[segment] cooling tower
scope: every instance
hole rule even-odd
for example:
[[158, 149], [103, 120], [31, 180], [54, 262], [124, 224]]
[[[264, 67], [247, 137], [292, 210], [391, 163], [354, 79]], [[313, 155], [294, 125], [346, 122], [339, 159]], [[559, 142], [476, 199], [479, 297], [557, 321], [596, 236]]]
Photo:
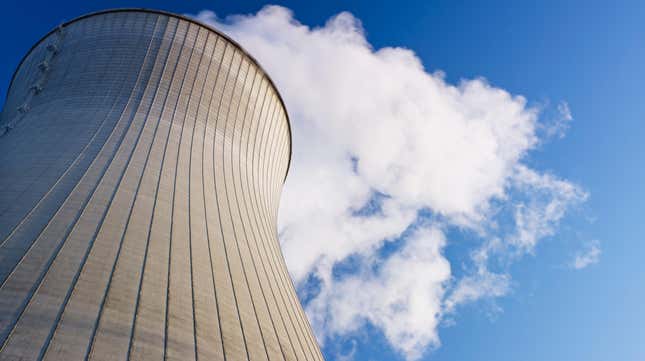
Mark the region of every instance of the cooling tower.
[[0, 360], [322, 360], [322, 356], [291, 282], [277, 239], [276, 222], [279, 198], [291, 156], [290, 126], [284, 104], [268, 75], [240, 46], [216, 30], [188, 18], [158, 11], [127, 9], [88, 14], [57, 27], [32, 47], [13, 75], [0, 122]]

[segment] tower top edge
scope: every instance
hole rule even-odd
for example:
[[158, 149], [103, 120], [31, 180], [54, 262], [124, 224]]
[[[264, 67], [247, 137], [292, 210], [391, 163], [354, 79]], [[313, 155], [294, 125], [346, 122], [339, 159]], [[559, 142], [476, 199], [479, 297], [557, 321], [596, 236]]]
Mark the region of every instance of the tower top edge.
[[[293, 141], [290, 119], [286, 105], [280, 92], [269, 74], [256, 58], [249, 53], [243, 46], [226, 34], [214, 27], [187, 16], [168, 11], [146, 8], [115, 8], [96, 11], [85, 14], [64, 22], [53, 28], [32, 45], [22, 58], [16, 67], [13, 73], [7, 90], [11, 89], [17, 73], [24, 62], [36, 47], [61, 27], [65, 27], [71, 24], [91, 17], [114, 13], [135, 13], [135, 12], [156, 14], [175, 18], [192, 23], [208, 30], [225, 39], [239, 50], [256, 66], [264, 73], [271, 86], [274, 90], [284, 110], [287, 123], [289, 138], [289, 157], [287, 167], [287, 171], [285, 174], [285, 181], [289, 171], [293, 151], [292, 147]], [[9, 91], [6, 92], [8, 97]]]

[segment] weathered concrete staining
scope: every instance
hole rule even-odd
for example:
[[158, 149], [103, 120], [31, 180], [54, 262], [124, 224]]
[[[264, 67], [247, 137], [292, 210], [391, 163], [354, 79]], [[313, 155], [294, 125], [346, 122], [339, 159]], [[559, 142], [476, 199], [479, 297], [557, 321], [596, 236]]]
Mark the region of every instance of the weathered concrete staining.
[[212, 29], [177, 15], [147, 10], [113, 10], [80, 17], [52, 31], [29, 52], [15, 73], [0, 121], [6, 131], [0, 139], [0, 360], [161, 360], [322, 360], [321, 354], [296, 295], [279, 248], [275, 226], [280, 192], [290, 159], [290, 130], [284, 105], [267, 75], [239, 46]]

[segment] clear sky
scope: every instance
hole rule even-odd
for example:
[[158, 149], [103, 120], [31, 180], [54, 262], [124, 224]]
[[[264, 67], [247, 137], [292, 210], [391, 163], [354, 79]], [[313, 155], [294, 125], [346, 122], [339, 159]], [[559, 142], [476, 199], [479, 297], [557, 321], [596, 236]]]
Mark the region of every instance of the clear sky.
[[[359, 312], [349, 313], [354, 328], [335, 321], [317, 323], [317, 331], [325, 337], [324, 352], [328, 360], [405, 360], [579, 360], [645, 360], [645, 221], [644, 163], [645, 107], [642, 88], [645, 81], [645, 2], [547, 1], [512, 1], [471, 2], [459, 1], [400, 1], [378, 4], [373, 1], [274, 2], [293, 12], [295, 20], [311, 28], [324, 27], [328, 19], [346, 10], [359, 20], [371, 49], [402, 47], [414, 51], [428, 73], [444, 72], [447, 85], [458, 85], [464, 79], [486, 79], [490, 86], [527, 99], [521, 116], [529, 116], [530, 109], [542, 109], [535, 120], [522, 120], [536, 126], [537, 143], [521, 149], [520, 159], [505, 162], [515, 169], [519, 164], [546, 178], [550, 175], [586, 194], [563, 199], [564, 213], [545, 226], [549, 230], [524, 249], [512, 241], [503, 249], [512, 255], [490, 252], [494, 260], [484, 264], [486, 271], [505, 277], [506, 284], [486, 288], [476, 297], [457, 299], [460, 281], [471, 279], [480, 287], [486, 279], [479, 278], [475, 256], [493, 238], [512, 239], [517, 223], [512, 210], [526, 200], [560, 199], [561, 186], [517, 185], [517, 174], [501, 178], [502, 194], [489, 191], [483, 200], [467, 204], [504, 209], [498, 213], [441, 202], [445, 189], [412, 194], [425, 200], [416, 206], [416, 217], [397, 235], [333, 257], [322, 247], [318, 255], [330, 261], [328, 287], [348, 287], [344, 280], [366, 276], [354, 284], [368, 286], [420, 287], [438, 301], [429, 305], [438, 308], [416, 321], [412, 305], [400, 323], [398, 310], [389, 318]], [[4, 98], [12, 73], [23, 55], [41, 36], [61, 22], [91, 11], [121, 7], [148, 7], [186, 14], [213, 11], [233, 35], [254, 40], [248, 33], [266, 28], [223, 19], [230, 14], [255, 14], [267, 3], [251, 1], [21, 1], [1, 2], [0, 30], [4, 41], [0, 65], [0, 98]], [[419, 264], [419, 277], [435, 277], [439, 261], [446, 259], [451, 271], [436, 284], [398, 283], [396, 272], [383, 279], [389, 263], [415, 260], [414, 248], [406, 257], [405, 247], [417, 238], [414, 230], [428, 224], [428, 232], [417, 237], [437, 246], [438, 255], [422, 247], [428, 258]], [[353, 218], [389, 212], [379, 208], [388, 202], [411, 194], [370, 180], [361, 152], [349, 147], [350, 169], [372, 191]], [[310, 314], [321, 312], [323, 317], [337, 317], [326, 302], [336, 302], [335, 289], [326, 289], [330, 296], [316, 294], [326, 274], [316, 262], [293, 266], [293, 274], [303, 273], [298, 287]], [[414, 332], [427, 329], [430, 334], [420, 342], [424, 351], [418, 356], [405, 351], [405, 332], [396, 332], [398, 326]], [[305, 112], [290, 88], [290, 77], [275, 74], [279, 88], [283, 83], [292, 120]], [[248, 47], [273, 75], [271, 61], [261, 50], [264, 37]], [[404, 111], [409, 95], [394, 93]], [[307, 46], [303, 46], [299, 65], [307, 65]], [[423, 93], [425, 86], [411, 80], [408, 84]], [[508, 142], [515, 140], [512, 135], [493, 139]], [[478, 216], [493, 217], [494, 221], [471, 220]], [[390, 90], [396, 88], [396, 77], [389, 79]], [[459, 98], [468, 108], [475, 101]], [[404, 208], [415, 202], [401, 202], [396, 205]], [[285, 224], [293, 221], [287, 208]], [[500, 109], [510, 105], [510, 99], [504, 99]], [[276, 34], [274, 42], [289, 41]], [[286, 184], [294, 188], [297, 177]], [[359, 109], [354, 116], [370, 113]], [[294, 241], [309, 242], [300, 235]]]

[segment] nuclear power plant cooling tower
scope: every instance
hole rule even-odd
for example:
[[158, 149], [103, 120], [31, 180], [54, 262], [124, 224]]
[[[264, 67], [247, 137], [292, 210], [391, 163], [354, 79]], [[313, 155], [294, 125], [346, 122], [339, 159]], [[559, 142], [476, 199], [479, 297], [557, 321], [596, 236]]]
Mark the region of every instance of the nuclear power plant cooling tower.
[[0, 360], [290, 360], [319, 361], [323, 359], [286, 268], [277, 238], [276, 223], [279, 198], [291, 157], [291, 134], [287, 113], [279, 93], [265, 71], [237, 44], [216, 30], [185, 17], [159, 11], [128, 9], [89, 14], [58, 26], [31, 48], [14, 73], [0, 121]]

